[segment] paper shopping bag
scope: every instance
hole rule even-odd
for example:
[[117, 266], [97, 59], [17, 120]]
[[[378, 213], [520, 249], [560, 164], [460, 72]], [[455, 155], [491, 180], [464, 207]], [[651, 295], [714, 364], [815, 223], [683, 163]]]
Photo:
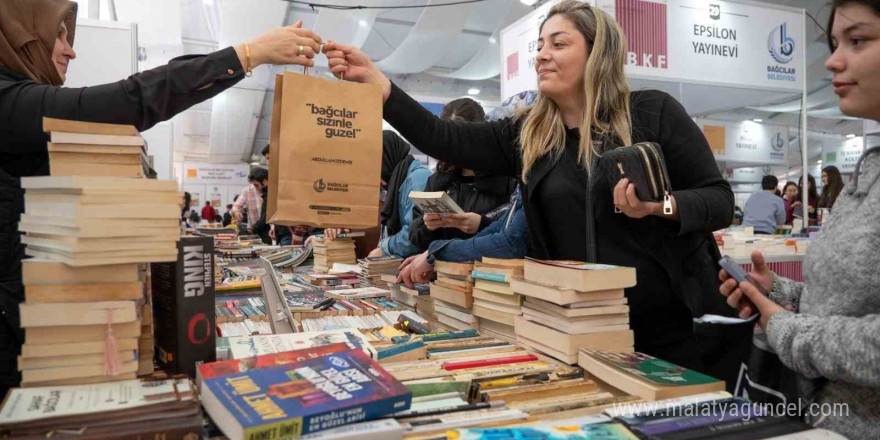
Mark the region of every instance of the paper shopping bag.
[[379, 85], [331, 81], [289, 72], [277, 75], [271, 124], [269, 168], [270, 182], [266, 218], [269, 223], [284, 225], [306, 225], [320, 227], [369, 228], [377, 225], [380, 187], [382, 151], [382, 93]]

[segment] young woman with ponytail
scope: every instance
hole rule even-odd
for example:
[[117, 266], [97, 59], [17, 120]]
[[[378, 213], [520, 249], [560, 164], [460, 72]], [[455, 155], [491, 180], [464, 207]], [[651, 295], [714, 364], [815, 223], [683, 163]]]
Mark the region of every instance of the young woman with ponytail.
[[[529, 256], [541, 259], [567, 259], [636, 267], [638, 285], [625, 291], [631, 308], [630, 324], [635, 333], [635, 349], [690, 368], [701, 368], [700, 352], [693, 333], [692, 316], [718, 312], [725, 306], [717, 298], [717, 248], [710, 232], [728, 226], [733, 218], [734, 199], [731, 189], [720, 173], [706, 139], [679, 103], [666, 93], [656, 91], [630, 92], [624, 74], [626, 40], [618, 24], [609, 15], [581, 1], [563, 1], [552, 8], [541, 27], [536, 64], [539, 94], [534, 104], [511, 118], [488, 122], [441, 121], [390, 82], [364, 53], [353, 47], [330, 43], [324, 47], [332, 71], [348, 80], [380, 84], [385, 92], [384, 118], [427, 154], [454, 165], [473, 170], [511, 175], [524, 181], [523, 204], [528, 224]], [[634, 186], [624, 179], [612, 187], [598, 165], [604, 152], [645, 140], [661, 144], [672, 182], [672, 214], [664, 214], [662, 204], [637, 199]]]

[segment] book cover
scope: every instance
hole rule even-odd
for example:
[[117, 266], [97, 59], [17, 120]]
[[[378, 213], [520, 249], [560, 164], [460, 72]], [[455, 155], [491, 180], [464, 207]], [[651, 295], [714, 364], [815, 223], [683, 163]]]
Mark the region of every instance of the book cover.
[[202, 401], [206, 409], [224, 433], [233, 440], [259, 438], [289, 438], [377, 418], [384, 415], [410, 409], [411, 395], [408, 389], [360, 350], [351, 350], [296, 363], [264, 368], [204, 381]]
[[527, 426], [504, 428], [478, 428], [451, 430], [447, 432], [447, 438], [451, 440], [583, 440], [592, 439], [615, 440], [634, 440], [639, 439], [622, 425], [614, 423], [602, 423], [581, 426], [573, 425], [545, 426]]
[[215, 304], [214, 238], [188, 236], [179, 238], [177, 260], [170, 263], [151, 263], [151, 281], [154, 315], [164, 319], [157, 319], [154, 328], [157, 361], [167, 372], [195, 377], [195, 364], [202, 362], [212, 362], [216, 359], [215, 334], [216, 323]]
[[232, 359], [242, 359], [289, 351], [308, 349], [338, 343], [346, 343], [351, 349], [359, 348], [372, 357], [377, 358], [376, 351], [361, 332], [353, 328], [338, 329], [271, 335], [257, 335], [237, 337], [232, 337], [228, 339]]
[[662, 387], [669, 386], [684, 386], [708, 384], [719, 382], [717, 379], [703, 374], [645, 354], [636, 352], [632, 353], [621, 353], [582, 349], [581, 351], [598, 360], [641, 380], [649, 382]]
[[433, 192], [411, 191], [408, 196], [424, 213], [445, 214], [460, 214], [465, 212], [449, 196], [446, 192], [442, 191]]
[[198, 371], [199, 384], [208, 379], [246, 372], [251, 370], [294, 363], [309, 359], [350, 350], [350, 346], [345, 343], [336, 343], [299, 350], [287, 351], [248, 358], [234, 359], [201, 364], [197, 367]]

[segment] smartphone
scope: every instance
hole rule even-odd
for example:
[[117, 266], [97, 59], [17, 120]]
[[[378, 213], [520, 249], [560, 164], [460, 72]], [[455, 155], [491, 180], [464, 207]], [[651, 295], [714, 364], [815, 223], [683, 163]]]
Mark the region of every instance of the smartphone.
[[728, 274], [731, 277], [739, 283], [748, 281], [755, 286], [757, 290], [764, 294], [765, 296], [769, 296], [768, 292], [766, 292], [762, 286], [752, 280], [752, 279], [744, 269], [740, 265], [733, 261], [731, 257], [725, 254], [719, 262], [721, 266]]
[[727, 273], [730, 276], [740, 283], [742, 282], [749, 281], [747, 277], [747, 272], [738, 264], [734, 262], [730, 256], [726, 255], [718, 262], [721, 266]]

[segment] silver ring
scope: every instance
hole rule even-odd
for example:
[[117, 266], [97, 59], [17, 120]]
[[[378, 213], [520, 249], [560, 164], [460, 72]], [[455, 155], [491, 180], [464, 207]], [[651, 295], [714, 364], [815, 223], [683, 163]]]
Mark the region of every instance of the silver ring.
[[304, 47], [303, 45], [299, 45], [298, 48], [299, 49], [298, 56], [302, 56], [304, 52]]

